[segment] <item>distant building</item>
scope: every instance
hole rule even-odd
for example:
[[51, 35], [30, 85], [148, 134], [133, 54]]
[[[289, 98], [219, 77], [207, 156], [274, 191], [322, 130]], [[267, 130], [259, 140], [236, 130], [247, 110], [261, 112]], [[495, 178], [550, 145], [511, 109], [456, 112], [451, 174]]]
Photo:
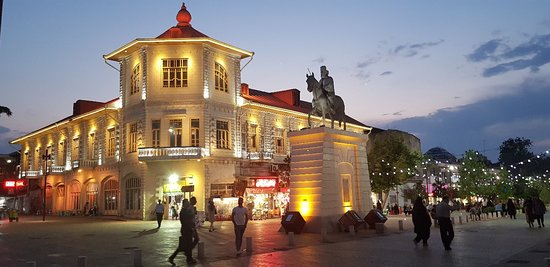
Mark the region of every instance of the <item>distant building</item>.
[[[307, 115], [311, 109], [311, 103], [300, 100], [300, 90], [289, 89], [271, 93], [254, 89], [241, 81], [241, 60], [251, 57], [253, 53], [209, 37], [190, 26], [191, 16], [184, 4], [177, 15], [177, 24], [155, 38], [138, 38], [104, 56], [105, 61], [118, 63], [120, 74], [118, 97], [106, 102], [80, 100], [75, 103], [72, 115], [11, 141], [21, 146], [21, 176], [30, 179], [29, 210], [36, 213], [41, 210], [41, 194], [46, 173], [46, 210], [56, 213], [83, 214], [90, 206], [96, 206], [100, 214], [152, 220], [152, 211], [158, 198], [171, 205], [179, 203], [183, 197], [197, 196], [199, 211], [204, 211], [206, 200], [213, 198], [218, 206], [218, 216], [228, 216], [238, 196], [246, 196], [260, 217], [280, 215], [288, 200], [288, 179], [281, 170], [288, 169], [289, 143], [286, 134], [308, 126]], [[347, 116], [347, 131], [367, 134], [372, 128]], [[318, 126], [321, 119], [314, 117], [314, 125]]]

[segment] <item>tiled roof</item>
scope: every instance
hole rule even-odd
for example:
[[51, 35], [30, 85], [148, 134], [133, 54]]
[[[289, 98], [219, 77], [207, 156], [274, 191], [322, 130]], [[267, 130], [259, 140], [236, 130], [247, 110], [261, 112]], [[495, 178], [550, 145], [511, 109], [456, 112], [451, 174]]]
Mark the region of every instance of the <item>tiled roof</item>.
[[[290, 104], [284, 98], [276, 96], [280, 93], [294, 90], [300, 92], [296, 89], [290, 89], [282, 91], [271, 93], [250, 88], [246, 90], [248, 90], [248, 94], [243, 93], [242, 96], [246, 99], [257, 103], [290, 110], [307, 114], [312, 111], [312, 105], [310, 102], [304, 101], [297, 99], [296, 100], [294, 105]], [[347, 115], [346, 116], [346, 122], [365, 127], [371, 127], [362, 123]], [[299, 99], [299, 92], [297, 95]]]
[[190, 23], [192, 18], [191, 14], [186, 9], [185, 3], [184, 2], [181, 8], [176, 17], [178, 23], [176, 26], [172, 27], [157, 37], [157, 39], [174, 38], [191, 38], [208, 37], [208, 36], [200, 32], [192, 27]]

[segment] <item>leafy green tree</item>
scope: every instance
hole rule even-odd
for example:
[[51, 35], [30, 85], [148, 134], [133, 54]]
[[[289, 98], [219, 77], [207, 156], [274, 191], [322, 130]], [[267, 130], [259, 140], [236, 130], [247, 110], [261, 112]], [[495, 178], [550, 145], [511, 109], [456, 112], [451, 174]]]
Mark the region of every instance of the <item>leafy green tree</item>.
[[461, 190], [465, 195], [486, 197], [493, 200], [496, 195], [496, 174], [491, 172], [487, 164], [486, 157], [478, 152], [473, 150], [468, 150], [465, 154], [462, 160], [462, 165], [459, 171], [460, 178], [458, 182]]
[[7, 116], [11, 116], [12, 114], [11, 110], [7, 107], [3, 106], [0, 106], [0, 115], [2, 114], [6, 114]]
[[415, 167], [420, 160], [420, 156], [410, 151], [409, 150], [401, 138], [394, 136], [388, 136], [387, 138], [379, 139], [375, 139], [373, 147], [368, 156], [368, 166], [371, 173], [371, 187], [373, 192], [382, 193], [385, 197], [383, 201], [383, 206], [385, 207], [389, 191], [399, 185], [401, 185], [416, 174], [416, 169]]

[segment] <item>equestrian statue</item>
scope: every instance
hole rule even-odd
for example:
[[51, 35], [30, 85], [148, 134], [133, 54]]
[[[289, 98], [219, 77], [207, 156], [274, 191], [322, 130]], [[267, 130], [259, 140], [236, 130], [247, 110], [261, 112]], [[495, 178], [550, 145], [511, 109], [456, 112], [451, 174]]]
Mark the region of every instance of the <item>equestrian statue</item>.
[[345, 112], [345, 106], [342, 98], [334, 93], [334, 83], [332, 77], [328, 76], [328, 71], [325, 66], [321, 66], [321, 79], [318, 81], [314, 76], [314, 72], [310, 75], [306, 74], [307, 90], [313, 94], [312, 109], [308, 116], [308, 124], [311, 128], [311, 115], [318, 116], [322, 118], [321, 126], [324, 126], [326, 114], [331, 120], [331, 128], [334, 128], [334, 121], [335, 119], [339, 121], [339, 127], [344, 123], [344, 130], [346, 130]]

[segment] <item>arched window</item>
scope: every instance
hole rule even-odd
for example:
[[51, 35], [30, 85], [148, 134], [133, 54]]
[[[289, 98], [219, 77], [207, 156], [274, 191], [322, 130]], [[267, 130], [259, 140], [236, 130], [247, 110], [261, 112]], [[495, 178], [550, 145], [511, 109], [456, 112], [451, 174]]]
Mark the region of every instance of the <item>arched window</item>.
[[129, 210], [139, 210], [141, 209], [142, 187], [141, 180], [138, 178], [131, 178], [126, 181], [125, 188], [126, 192], [125, 197], [126, 209]]
[[117, 210], [118, 208], [119, 185], [118, 181], [114, 180], [115, 179], [110, 179], [105, 183], [104, 190], [104, 210], [108, 211], [109, 210]]
[[98, 191], [98, 184], [96, 183], [91, 182], [86, 185], [86, 203], [87, 201], [90, 205], [90, 208], [98, 205], [97, 201]]
[[228, 88], [227, 73], [223, 66], [220, 64], [216, 62], [215, 65], [215, 89], [219, 91], [226, 92], [228, 92]]
[[73, 181], [69, 186], [69, 193], [68, 208], [72, 209], [73, 210], [80, 210], [81, 205], [80, 204], [81, 186], [79, 182], [75, 181]]

